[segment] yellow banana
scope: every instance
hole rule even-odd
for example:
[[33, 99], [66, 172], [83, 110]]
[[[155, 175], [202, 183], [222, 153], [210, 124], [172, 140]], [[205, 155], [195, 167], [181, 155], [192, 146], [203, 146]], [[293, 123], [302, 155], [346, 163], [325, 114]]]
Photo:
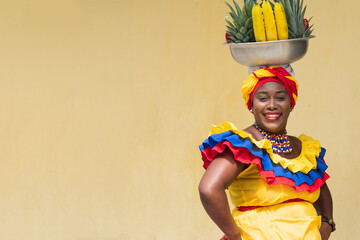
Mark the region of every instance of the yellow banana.
[[279, 40], [284, 40], [288, 39], [288, 29], [286, 17], [283, 5], [279, 2], [276, 2], [275, 5], [274, 10], [276, 22], [278, 37]]
[[263, 18], [262, 10], [260, 6], [261, 5], [255, 4], [253, 7], [252, 12], [253, 28], [256, 41], [257, 42], [267, 41], [266, 40], [266, 36], [264, 23]]
[[263, 3], [263, 12], [264, 20], [266, 31], [267, 41], [273, 41], [278, 40], [277, 32], [274, 15], [272, 8], [268, 0], [265, 0]]

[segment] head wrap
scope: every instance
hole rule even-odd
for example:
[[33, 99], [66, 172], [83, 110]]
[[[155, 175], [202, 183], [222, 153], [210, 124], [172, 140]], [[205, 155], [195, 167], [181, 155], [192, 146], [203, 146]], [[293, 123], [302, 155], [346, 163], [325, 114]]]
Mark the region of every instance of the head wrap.
[[250, 74], [248, 78], [242, 83], [242, 91], [243, 97], [247, 106], [250, 111], [252, 106], [253, 95], [260, 86], [267, 82], [274, 81], [280, 83], [287, 91], [290, 97], [291, 103], [292, 108], [294, 108], [297, 98], [298, 94], [298, 83], [284, 68], [280, 67], [264, 67], [266, 68], [259, 69]]

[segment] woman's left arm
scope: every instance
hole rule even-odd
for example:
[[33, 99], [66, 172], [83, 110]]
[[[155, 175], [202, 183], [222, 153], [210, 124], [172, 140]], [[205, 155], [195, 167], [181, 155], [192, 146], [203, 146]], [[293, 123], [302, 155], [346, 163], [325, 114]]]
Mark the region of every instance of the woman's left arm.
[[321, 187], [319, 199], [314, 203], [314, 205], [319, 215], [321, 215], [323, 219], [322, 222], [320, 229], [320, 233], [322, 238], [322, 240], [328, 240], [332, 231], [335, 230], [335, 225], [331, 225], [332, 220], [333, 222], [333, 204], [331, 194], [329, 189], [326, 183]]

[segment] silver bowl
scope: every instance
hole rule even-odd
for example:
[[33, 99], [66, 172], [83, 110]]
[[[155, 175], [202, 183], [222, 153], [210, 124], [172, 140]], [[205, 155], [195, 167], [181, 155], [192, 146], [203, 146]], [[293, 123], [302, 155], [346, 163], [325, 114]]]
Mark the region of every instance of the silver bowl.
[[224, 45], [229, 45], [231, 53], [234, 59], [239, 63], [243, 65], [249, 66], [266, 65], [280, 65], [292, 63], [302, 58], [306, 54], [308, 47], [308, 40], [316, 36], [309, 36], [308, 38], [292, 39], [286, 40], [270, 41], [262, 42], [240, 43], [224, 43]]

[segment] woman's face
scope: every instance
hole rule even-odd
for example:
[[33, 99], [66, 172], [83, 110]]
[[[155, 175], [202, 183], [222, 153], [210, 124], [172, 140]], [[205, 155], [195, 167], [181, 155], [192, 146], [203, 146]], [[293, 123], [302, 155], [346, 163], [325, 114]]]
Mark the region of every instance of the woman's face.
[[280, 84], [276, 82], [267, 82], [259, 87], [255, 93], [253, 97], [253, 102], [252, 111], [254, 115], [256, 124], [262, 129], [268, 132], [273, 133], [283, 133], [286, 128], [287, 120], [292, 109], [290, 97], [286, 89]]

